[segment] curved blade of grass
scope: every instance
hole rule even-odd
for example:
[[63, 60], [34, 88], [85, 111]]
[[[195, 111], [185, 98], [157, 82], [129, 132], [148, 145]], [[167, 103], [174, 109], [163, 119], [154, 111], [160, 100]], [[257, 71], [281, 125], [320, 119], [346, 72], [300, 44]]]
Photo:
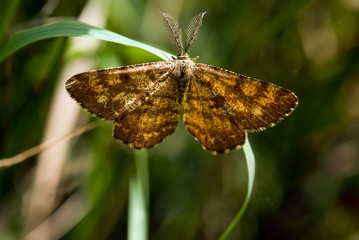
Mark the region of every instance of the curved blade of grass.
[[146, 240], [148, 237], [148, 201], [149, 195], [148, 165], [147, 150], [135, 150], [134, 153], [136, 171], [135, 172], [135, 176], [131, 177], [129, 185], [129, 201], [128, 224], [128, 240]]
[[6, 45], [0, 48], [0, 63], [6, 58], [19, 49], [27, 45], [35, 42], [41, 40], [56, 37], [88, 37], [121, 44], [134, 47], [140, 48], [149, 52], [165, 60], [169, 60], [173, 55], [143, 43], [131, 39], [105, 29], [102, 29], [82, 22], [71, 20], [66, 20], [45, 25], [35, 27], [17, 32], [9, 41]]
[[250, 199], [252, 192], [255, 174], [255, 158], [249, 142], [248, 137], [247, 140], [243, 148], [245, 155], [247, 165], [248, 175], [248, 188], [246, 197], [242, 206], [238, 212], [235, 217], [225, 231], [220, 237], [219, 239], [221, 240], [225, 240], [231, 234], [234, 229], [238, 224], [242, 216], [246, 209]]

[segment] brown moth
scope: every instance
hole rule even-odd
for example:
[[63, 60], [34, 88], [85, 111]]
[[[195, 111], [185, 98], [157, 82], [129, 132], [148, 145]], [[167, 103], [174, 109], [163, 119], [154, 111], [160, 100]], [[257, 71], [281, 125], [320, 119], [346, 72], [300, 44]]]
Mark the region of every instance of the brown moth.
[[216, 67], [195, 62], [198, 58], [191, 59], [187, 53], [194, 42], [196, 38], [205, 13], [198, 14], [191, 20], [186, 31], [185, 45], [182, 44], [182, 32], [176, 19], [167, 13], [161, 13], [172, 40], [179, 49], [179, 55], [170, 62], [155, 62], [91, 71], [75, 75], [66, 81], [66, 88], [69, 94], [84, 108], [97, 117], [115, 121], [113, 132], [115, 138], [137, 149], [150, 148], [159, 143], [167, 136], [174, 132], [183, 110], [183, 121], [188, 130], [205, 149], [213, 153], [221, 153], [241, 147], [245, 143], [246, 131], [253, 131], [262, 130], [269, 126], [273, 126], [285, 116], [289, 115], [297, 107], [298, 99], [294, 93], [281, 87]]

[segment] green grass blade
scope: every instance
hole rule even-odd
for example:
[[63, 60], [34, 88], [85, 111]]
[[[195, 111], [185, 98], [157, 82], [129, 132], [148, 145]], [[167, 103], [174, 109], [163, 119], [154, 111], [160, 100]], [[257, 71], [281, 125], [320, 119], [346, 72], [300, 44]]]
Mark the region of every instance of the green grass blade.
[[149, 190], [148, 169], [148, 165], [147, 150], [135, 150], [134, 154], [136, 169], [135, 177], [134, 175], [130, 180], [129, 187], [129, 202], [128, 225], [128, 240], [146, 240], [148, 237], [148, 194]]
[[7, 32], [11, 22], [15, 17], [16, 12], [20, 5], [21, 1], [19, 0], [12, 0], [14, 1], [10, 1], [4, 2], [1, 4], [2, 10], [0, 10], [0, 45], [3, 45], [4, 41], [5, 41], [6, 35]]
[[4, 47], [0, 48], [0, 62], [22, 47], [40, 40], [56, 37], [88, 37], [117, 43], [129, 46], [140, 48], [156, 55], [165, 60], [171, 59], [173, 55], [151, 46], [131, 39], [110, 31], [89, 25], [82, 22], [70, 20], [66, 20], [58, 22], [40, 26], [17, 32]]
[[242, 216], [246, 209], [250, 199], [252, 192], [255, 174], [255, 159], [249, 140], [247, 139], [246, 143], [243, 147], [243, 148], [245, 155], [247, 165], [248, 175], [248, 188], [246, 197], [242, 206], [228, 227], [225, 231], [220, 237], [219, 239], [221, 240], [225, 240], [231, 234], [234, 229], [238, 224]]

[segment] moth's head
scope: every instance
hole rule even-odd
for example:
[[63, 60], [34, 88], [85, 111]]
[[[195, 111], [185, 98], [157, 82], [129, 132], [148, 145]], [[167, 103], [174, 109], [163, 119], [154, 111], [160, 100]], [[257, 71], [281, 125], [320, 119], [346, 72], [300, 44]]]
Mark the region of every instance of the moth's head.
[[165, 22], [165, 25], [169, 33], [170, 38], [174, 44], [175, 45], [176, 45], [179, 51], [178, 59], [183, 58], [189, 58], [187, 53], [193, 44], [197, 37], [199, 28], [202, 26], [202, 20], [206, 12], [200, 13], [194, 16], [189, 23], [186, 29], [186, 32], [185, 47], [183, 47], [182, 38], [182, 32], [178, 22], [174, 17], [167, 13], [160, 12], [162, 15]]
[[190, 59], [189, 55], [185, 52], [183, 53], [181, 53], [177, 55], [177, 59], [180, 60], [186, 60]]

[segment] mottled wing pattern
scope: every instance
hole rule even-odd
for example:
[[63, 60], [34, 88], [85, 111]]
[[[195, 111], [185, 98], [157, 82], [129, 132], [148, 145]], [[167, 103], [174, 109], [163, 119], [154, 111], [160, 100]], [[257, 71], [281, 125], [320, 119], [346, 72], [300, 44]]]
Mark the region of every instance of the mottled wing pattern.
[[156, 92], [141, 104], [131, 111], [116, 119], [114, 127], [114, 135], [116, 138], [121, 140], [125, 143], [139, 149], [144, 148], [150, 148], [159, 143], [167, 136], [174, 132], [178, 122], [182, 107], [181, 104], [181, 94], [177, 82], [171, 77], [169, 76], [158, 84], [160, 85]]
[[196, 64], [193, 70], [193, 76], [191, 80], [185, 98], [184, 113], [184, 121], [188, 129], [191, 133], [202, 145], [207, 150], [219, 153], [237, 148], [245, 143], [246, 130], [261, 130], [268, 126], [272, 126], [293, 111], [297, 104], [298, 100], [294, 93], [288, 90], [275, 85], [251, 78], [219, 68], [203, 64]]
[[210, 89], [202, 87], [200, 82], [195, 79], [189, 82], [188, 91], [185, 96], [183, 120], [188, 130], [201, 144], [206, 150], [219, 153], [223, 152], [227, 149], [232, 149], [239, 145], [242, 145], [245, 141], [246, 132], [234, 125], [229, 116], [226, 112], [219, 112], [222, 111], [216, 107], [217, 103], [215, 98], [211, 96]]
[[84, 108], [93, 114], [102, 118], [115, 120], [114, 131], [114, 137], [136, 148], [149, 148], [160, 142], [175, 130], [181, 109], [181, 96], [177, 84], [171, 76], [171, 71], [172, 63], [168, 62], [158, 62], [156, 63], [148, 63], [86, 72], [72, 77], [66, 82], [66, 89], [75, 100]]
[[141, 103], [137, 100], [140, 98], [150, 89], [155, 92], [156, 83], [164, 78], [171, 66], [171, 63], [167, 62], [156, 62], [152, 63], [149, 63], [133, 65], [122, 67], [91, 71], [75, 75], [66, 81], [66, 88], [69, 93], [80, 105], [91, 113], [98, 117], [112, 120], [121, 116], [127, 109], [135, 107], [134, 105]]

